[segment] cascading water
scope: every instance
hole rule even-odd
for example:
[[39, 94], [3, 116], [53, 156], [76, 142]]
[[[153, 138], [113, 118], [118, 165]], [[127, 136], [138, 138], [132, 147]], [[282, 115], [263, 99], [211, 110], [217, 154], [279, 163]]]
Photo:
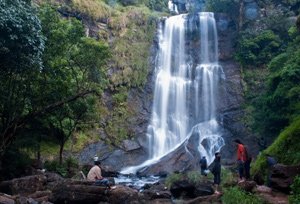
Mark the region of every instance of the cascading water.
[[[141, 165], [124, 169], [121, 173], [134, 173], [139, 169], [150, 164], [157, 162], [160, 158], [169, 153], [185, 142], [191, 135], [196, 133], [199, 137], [199, 142], [198, 149], [201, 156], [206, 156], [209, 164], [211, 163], [215, 152], [219, 151], [224, 144], [224, 141], [221, 136], [220, 127], [217, 121], [216, 102], [218, 95], [218, 83], [220, 78], [224, 77], [222, 69], [218, 62], [218, 50], [216, 25], [213, 13], [201, 12], [199, 16], [197, 28], [190, 28], [194, 25], [188, 20], [188, 15], [179, 15], [168, 18], [160, 28], [159, 49], [158, 60], [156, 66], [156, 77], [153, 107], [151, 123], [148, 127], [150, 158]], [[188, 30], [192, 30], [200, 39], [199, 46], [187, 47]], [[190, 53], [199, 53], [196, 60], [190, 59], [194, 56]]]

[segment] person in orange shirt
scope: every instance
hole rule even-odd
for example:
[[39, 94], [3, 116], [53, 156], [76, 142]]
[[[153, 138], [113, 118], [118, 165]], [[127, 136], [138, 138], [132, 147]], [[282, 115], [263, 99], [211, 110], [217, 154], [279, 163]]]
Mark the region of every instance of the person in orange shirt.
[[239, 175], [239, 182], [246, 180], [244, 178], [244, 165], [247, 159], [246, 151], [243, 143], [238, 139], [234, 140], [234, 141], [237, 145], [237, 159]]

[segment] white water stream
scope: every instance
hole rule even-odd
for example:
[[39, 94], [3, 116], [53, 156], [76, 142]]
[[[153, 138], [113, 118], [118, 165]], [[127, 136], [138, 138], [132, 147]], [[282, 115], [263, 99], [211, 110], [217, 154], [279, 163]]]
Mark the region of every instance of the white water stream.
[[218, 97], [218, 82], [224, 75], [222, 68], [218, 63], [218, 42], [216, 25], [213, 13], [205, 12], [198, 13], [200, 25], [198, 26], [196, 34], [200, 36], [200, 45], [192, 51], [197, 53], [200, 61], [197, 65], [192, 65], [190, 58], [192, 57], [187, 51], [186, 33], [189, 28], [188, 15], [181, 15], [173, 16], [165, 20], [164, 24], [159, 27], [159, 48], [158, 61], [156, 65], [156, 77], [152, 116], [151, 122], [148, 127], [149, 149], [149, 159], [142, 164], [137, 166], [125, 168], [121, 173], [134, 173], [141, 168], [157, 162], [162, 157], [175, 149], [190, 137], [191, 133], [195, 132], [200, 136], [198, 148], [201, 156], [206, 156], [208, 163], [212, 162], [215, 152], [219, 151], [224, 144], [224, 141], [221, 136], [220, 127], [217, 121], [216, 104]]

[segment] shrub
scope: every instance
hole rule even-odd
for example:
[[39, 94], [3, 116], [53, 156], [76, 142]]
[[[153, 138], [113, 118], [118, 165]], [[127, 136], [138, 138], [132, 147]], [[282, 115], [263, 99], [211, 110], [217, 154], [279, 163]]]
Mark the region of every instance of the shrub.
[[168, 188], [170, 188], [173, 183], [180, 180], [184, 178], [184, 175], [180, 173], [171, 173], [173, 174], [169, 174], [166, 179], [165, 183]]
[[292, 195], [289, 196], [289, 203], [292, 204], [296, 204], [300, 203], [300, 176], [297, 176], [294, 180], [293, 184], [291, 186], [292, 191]]
[[75, 158], [71, 157], [69, 157], [61, 164], [60, 165], [58, 160], [48, 161], [46, 161], [44, 165], [47, 170], [53, 172], [57, 173], [64, 177], [70, 177], [74, 176], [79, 167], [78, 162]]
[[253, 175], [254, 174], [259, 172], [265, 175], [266, 173], [267, 165], [266, 161], [266, 157], [265, 154], [269, 154], [273, 156], [277, 159], [279, 163], [288, 164], [286, 165], [298, 164], [300, 161], [300, 117], [296, 120], [281, 133], [271, 146], [270, 146], [263, 152], [259, 155], [252, 168]]
[[249, 194], [236, 187], [232, 187], [232, 188], [227, 189], [224, 191], [224, 195], [222, 197], [222, 203], [227, 204], [238, 204], [242, 203], [245, 204], [260, 204], [264, 203], [262, 200], [255, 196], [251, 194]]
[[252, 34], [243, 33], [242, 36], [238, 42], [238, 51], [235, 57], [241, 64], [245, 66], [248, 65], [263, 65], [268, 63], [279, 51], [279, 49], [281, 45], [281, 41], [279, 37], [273, 31], [269, 30], [266, 30], [261, 33], [257, 35], [253, 36]]
[[101, 0], [72, 0], [72, 8], [79, 12], [84, 14], [88, 16], [92, 19], [95, 20], [99, 20], [101, 19], [110, 17], [111, 13], [111, 8]]
[[196, 184], [200, 182], [201, 182], [203, 176], [201, 175], [200, 171], [191, 171], [187, 173], [187, 177], [190, 182]]

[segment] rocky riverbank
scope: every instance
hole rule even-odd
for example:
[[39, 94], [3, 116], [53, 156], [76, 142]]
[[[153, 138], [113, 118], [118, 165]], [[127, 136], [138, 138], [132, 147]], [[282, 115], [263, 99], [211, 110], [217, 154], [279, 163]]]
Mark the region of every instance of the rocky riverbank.
[[[0, 203], [11, 204], [16, 203], [25, 204], [32, 204], [43, 203], [41, 204], [60, 203], [110, 203], [114, 204], [125, 203], [183, 203], [188, 204], [204, 202], [209, 203], [222, 203], [222, 198], [223, 194], [214, 194], [212, 181], [209, 177], [196, 183], [191, 181], [185, 176], [173, 181], [168, 187], [166, 184], [166, 180], [162, 179], [156, 183], [144, 185], [142, 189], [138, 190], [124, 185], [116, 185], [112, 190], [102, 186], [95, 186], [93, 182], [83, 180], [67, 179], [63, 178], [57, 174], [48, 172], [42, 173], [1, 182], [0, 185]], [[233, 187], [237, 187], [243, 191], [251, 193], [266, 203], [288, 203], [288, 194], [290, 194], [290, 186], [295, 176], [300, 173], [300, 166], [288, 166], [279, 164], [274, 166], [271, 172], [271, 184], [272, 188], [261, 185], [259, 180], [253, 181], [247, 181], [239, 183], [235, 180], [230, 183], [224, 179], [222, 186], [222, 190], [226, 195], [226, 189]], [[114, 179], [110, 178], [111, 182], [114, 183]]]

